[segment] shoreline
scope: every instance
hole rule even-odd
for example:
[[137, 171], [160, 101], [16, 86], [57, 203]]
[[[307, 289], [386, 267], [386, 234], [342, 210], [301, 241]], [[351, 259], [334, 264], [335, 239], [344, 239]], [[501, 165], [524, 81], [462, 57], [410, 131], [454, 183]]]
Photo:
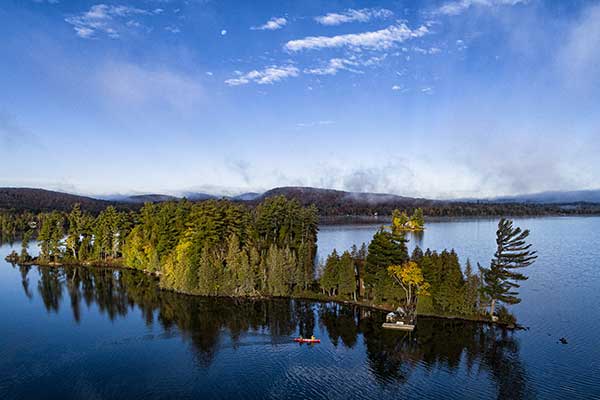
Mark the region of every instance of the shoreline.
[[[319, 226], [333, 227], [347, 225], [389, 225], [389, 219], [390, 215], [371, 216], [367, 215], [355, 215], [351, 216], [319, 216]], [[455, 221], [493, 220], [507, 216], [507, 215], [456, 215], [458, 216], [425, 216], [425, 223], [441, 223]], [[560, 213], [509, 215], [509, 217], [516, 220], [527, 219], [554, 218], [583, 217], [587, 218], [600, 217], [600, 212], [596, 213], [583, 213], [579, 214], [573, 213]]]
[[[379, 305], [366, 302], [346, 300], [333, 297], [325, 296], [319, 293], [302, 292], [295, 296], [294, 295], [281, 297], [260, 295], [246, 296], [224, 296], [220, 295], [212, 296], [203, 295], [176, 290], [164, 287], [159, 285], [159, 289], [188, 296], [239, 299], [249, 299], [264, 300], [282, 298], [311, 301], [323, 303], [334, 302], [339, 304], [363, 307], [369, 309], [378, 311], [391, 312], [395, 311], [394, 307], [385, 304]], [[138, 271], [145, 274], [156, 278], [160, 277], [161, 273], [156, 271], [144, 270], [134, 268], [117, 261], [91, 262], [40, 262], [33, 260], [21, 263], [6, 257], [5, 260], [13, 265], [36, 266], [45, 268], [66, 267], [106, 268], [110, 269]], [[446, 315], [426, 313], [420, 313], [417, 317], [433, 318], [451, 320], [457, 320], [474, 323], [484, 324], [510, 330], [522, 330], [526, 328], [518, 324], [513, 326], [497, 322], [482, 318], [472, 318], [465, 316]]]

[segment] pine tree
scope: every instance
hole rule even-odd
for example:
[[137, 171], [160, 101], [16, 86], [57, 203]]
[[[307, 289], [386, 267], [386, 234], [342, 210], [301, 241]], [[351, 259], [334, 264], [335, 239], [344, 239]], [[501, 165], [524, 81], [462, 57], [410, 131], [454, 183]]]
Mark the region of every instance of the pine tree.
[[339, 261], [338, 268], [338, 290], [340, 295], [351, 296], [353, 300], [357, 301], [356, 291], [357, 285], [356, 281], [355, 266], [354, 261], [351, 255], [347, 250], [342, 255]]
[[368, 249], [368, 254], [366, 258], [364, 282], [370, 290], [375, 301], [380, 300], [388, 294], [394, 292], [393, 283], [387, 269], [391, 265], [401, 265], [409, 259], [404, 236], [395, 234], [387, 231], [382, 228], [374, 235]]
[[77, 260], [79, 255], [79, 249], [81, 242], [81, 228], [83, 216], [79, 204], [75, 204], [72, 210], [67, 218], [69, 226], [68, 232], [66, 240], [66, 246], [70, 256], [75, 260]]
[[40, 248], [40, 259], [43, 261], [47, 261], [50, 259], [51, 249], [50, 251], [51, 243], [51, 239], [53, 230], [52, 223], [52, 219], [50, 214], [46, 214], [48, 215], [44, 215], [41, 221], [41, 225], [37, 240]]
[[223, 279], [223, 285], [222, 289], [223, 293], [229, 295], [238, 294], [238, 290], [240, 285], [241, 279], [242, 260], [241, 259], [242, 250], [240, 248], [240, 242], [237, 235], [235, 233], [230, 236], [228, 243], [228, 251], [225, 260], [226, 264]]
[[467, 259], [465, 270], [464, 305], [463, 310], [463, 314], [474, 315], [479, 313], [480, 302], [480, 298], [481, 280], [478, 274], [474, 273], [471, 263], [469, 259]]
[[529, 278], [517, 270], [527, 267], [534, 263], [537, 257], [536, 252], [531, 250], [532, 245], [525, 242], [529, 235], [529, 230], [523, 230], [519, 227], [513, 228], [513, 221], [503, 218], [499, 221], [496, 236], [497, 249], [492, 260], [489, 268], [480, 267], [483, 277], [484, 285], [483, 292], [488, 295], [491, 301], [490, 308], [490, 313], [493, 317], [495, 310], [495, 306], [498, 301], [508, 304], [518, 304], [521, 300], [516, 289], [520, 287], [519, 282]]
[[28, 247], [33, 233], [32, 230], [27, 230], [23, 235], [22, 239], [21, 248], [21, 252], [19, 258], [19, 262], [24, 263], [24, 262], [28, 262], [31, 258], [31, 257], [28, 252]]
[[323, 289], [327, 292], [329, 296], [334, 296], [338, 287], [339, 277], [339, 270], [340, 258], [335, 248], [327, 258], [326, 263], [320, 280], [320, 284]]

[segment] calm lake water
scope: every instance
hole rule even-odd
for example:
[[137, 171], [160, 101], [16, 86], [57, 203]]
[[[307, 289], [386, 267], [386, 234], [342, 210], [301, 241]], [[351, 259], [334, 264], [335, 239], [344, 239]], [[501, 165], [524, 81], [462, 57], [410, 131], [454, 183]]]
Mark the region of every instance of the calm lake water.
[[[11, 246], [0, 246], [0, 395], [1, 399], [216, 398], [348, 399], [353, 398], [600, 398], [600, 217], [555, 217], [516, 220], [517, 224], [532, 230], [531, 241], [540, 254], [521, 290], [523, 303], [513, 307], [521, 323], [531, 329], [513, 333], [466, 322], [421, 318], [413, 334], [383, 331], [380, 327], [384, 314], [357, 307], [292, 300], [244, 301], [192, 297], [159, 290], [155, 280], [137, 272], [79, 268], [46, 268], [13, 266], [3, 261]], [[487, 264], [494, 250], [495, 220], [455, 220], [428, 224], [424, 234], [410, 237], [410, 245], [436, 249], [454, 248], [462, 259]], [[319, 250], [321, 258], [335, 247], [340, 251], [370, 239], [377, 225], [320, 227]], [[323, 340], [319, 345], [300, 345], [290, 340], [299, 334], [314, 335]], [[559, 337], [567, 337], [568, 345], [558, 344]]]

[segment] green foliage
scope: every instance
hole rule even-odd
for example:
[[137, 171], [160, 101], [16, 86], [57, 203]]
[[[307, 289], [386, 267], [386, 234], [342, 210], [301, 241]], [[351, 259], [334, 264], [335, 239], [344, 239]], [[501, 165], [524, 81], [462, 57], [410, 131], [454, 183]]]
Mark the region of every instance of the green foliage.
[[357, 285], [355, 267], [354, 261], [351, 255], [347, 250], [342, 255], [339, 261], [338, 268], [338, 290], [340, 295], [345, 296], [352, 297], [355, 301], [357, 298]]
[[514, 315], [510, 313], [508, 309], [504, 306], [503, 305], [498, 308], [497, 314], [498, 318], [498, 322], [508, 325], [516, 325], [516, 319]]
[[368, 254], [366, 258], [364, 281], [366, 286], [370, 292], [370, 296], [376, 302], [389, 300], [396, 301], [403, 297], [403, 295], [398, 296], [397, 289], [394, 287], [393, 282], [387, 271], [387, 267], [391, 265], [400, 265], [409, 260], [408, 251], [406, 247], [406, 240], [403, 236], [387, 231], [381, 228], [374, 236], [368, 248]]
[[317, 216], [315, 208], [303, 208], [296, 202], [287, 200], [283, 197], [276, 197], [265, 200], [255, 210], [227, 201], [209, 201], [193, 204], [189, 202], [150, 204], [144, 206], [140, 213], [140, 223], [134, 227], [128, 236], [123, 250], [125, 262], [131, 267], [162, 272], [161, 283], [163, 287], [205, 295], [244, 296], [263, 294], [278, 296], [289, 296], [295, 291], [306, 289], [314, 278], [313, 260], [316, 250]]
[[531, 250], [531, 244], [527, 244], [526, 240], [529, 235], [529, 230], [522, 230], [518, 227], [513, 227], [513, 221], [502, 218], [498, 224], [498, 229], [496, 233], [496, 239], [497, 249], [492, 260], [489, 268], [480, 267], [484, 282], [483, 293], [491, 299], [490, 315], [494, 315], [494, 310], [496, 302], [500, 301], [506, 304], [516, 304], [521, 301], [516, 290], [520, 287], [519, 282], [528, 278], [518, 270], [529, 266], [534, 263], [537, 257], [536, 252]]
[[320, 278], [320, 286], [331, 296], [335, 295], [336, 290], [338, 285], [339, 276], [339, 268], [340, 258], [335, 248], [332, 253], [328, 256], [322, 274]]
[[424, 230], [425, 221], [424, 220], [423, 210], [420, 208], [414, 209], [413, 215], [409, 217], [405, 210], [401, 212], [397, 209], [393, 211], [392, 216], [392, 222], [391, 229], [393, 233], [400, 234], [406, 231], [420, 231]]
[[33, 234], [33, 230], [27, 230], [23, 235], [22, 239], [21, 248], [21, 252], [19, 256], [19, 262], [22, 263], [30, 261], [31, 257], [28, 252], [29, 243], [31, 239]]
[[40, 246], [40, 258], [45, 261], [49, 262], [50, 261], [57, 262], [61, 256], [61, 249], [63, 233], [63, 215], [58, 212], [54, 212], [45, 215], [41, 221], [41, 228], [37, 238]]
[[355, 300], [357, 300], [357, 277], [355, 261], [351, 253], [346, 250], [340, 257], [335, 249], [328, 257], [319, 282], [321, 288], [331, 296], [338, 295]]

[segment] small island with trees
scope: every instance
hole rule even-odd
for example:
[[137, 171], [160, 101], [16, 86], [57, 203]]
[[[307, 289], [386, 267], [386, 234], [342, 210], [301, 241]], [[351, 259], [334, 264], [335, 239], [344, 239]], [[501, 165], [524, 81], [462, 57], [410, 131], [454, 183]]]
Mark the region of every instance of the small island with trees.
[[394, 210], [392, 214], [392, 223], [391, 228], [394, 232], [401, 233], [399, 232], [419, 231], [423, 231], [425, 228], [425, 222], [422, 208], [417, 208], [411, 216], [409, 217], [406, 211]]
[[[156, 276], [162, 288], [192, 295], [243, 297], [290, 297], [342, 301], [400, 312], [399, 319], [414, 326], [417, 314], [498, 322], [512, 327], [517, 322], [505, 306], [519, 303], [518, 292], [519, 282], [528, 278], [519, 270], [532, 264], [537, 256], [526, 241], [530, 231], [514, 227], [511, 220], [500, 219], [497, 233], [497, 250], [488, 267], [480, 266], [475, 271], [469, 260], [462, 267], [454, 250], [435, 250], [416, 248], [408, 254], [406, 231], [422, 231], [425, 227], [423, 211], [416, 208], [410, 217], [404, 212], [394, 211], [390, 226], [379, 228], [368, 245], [356, 246], [340, 254], [335, 249], [319, 267], [315, 264], [317, 246], [318, 216], [316, 206], [301, 206], [298, 201], [276, 196], [264, 200], [254, 208], [223, 199], [195, 203], [185, 200], [144, 205], [139, 212], [107, 207], [96, 216], [83, 211], [78, 204], [68, 213], [56, 211], [38, 215], [34, 224], [32, 215], [22, 216], [21, 253], [13, 252], [6, 259], [13, 263], [47, 266], [68, 265], [106, 266], [137, 269]], [[28, 252], [29, 242], [35, 238], [40, 248], [39, 256], [31, 257]]]

